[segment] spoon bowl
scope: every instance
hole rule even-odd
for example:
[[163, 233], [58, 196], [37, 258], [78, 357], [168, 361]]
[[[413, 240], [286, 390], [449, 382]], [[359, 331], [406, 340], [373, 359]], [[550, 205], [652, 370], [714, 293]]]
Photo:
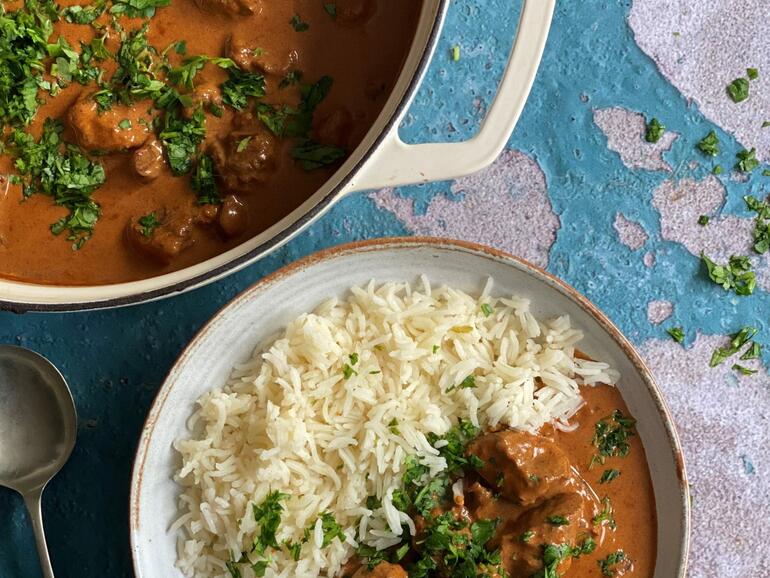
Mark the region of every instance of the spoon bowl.
[[43, 529], [41, 507], [42, 492], [48, 482], [64, 466], [75, 445], [77, 419], [75, 405], [65, 379], [52, 363], [42, 356], [24, 348], [0, 344], [0, 485], [13, 489], [22, 495], [31, 517], [44, 576], [49, 578], [53, 576], [47, 551]]

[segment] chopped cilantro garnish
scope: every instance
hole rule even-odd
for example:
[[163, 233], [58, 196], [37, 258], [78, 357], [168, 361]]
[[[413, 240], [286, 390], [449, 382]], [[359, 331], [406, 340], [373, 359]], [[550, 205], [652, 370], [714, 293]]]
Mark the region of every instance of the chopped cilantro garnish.
[[[325, 512], [320, 515], [323, 537], [322, 548], [325, 548], [336, 538], [343, 542], [345, 541], [346, 537], [340, 525], [336, 520], [333, 514]], [[306, 532], [313, 531], [317, 522], [311, 523]]]
[[260, 531], [259, 535], [254, 538], [253, 543], [252, 550], [257, 556], [263, 556], [268, 547], [278, 549], [279, 546], [276, 540], [276, 533], [281, 521], [281, 516], [284, 510], [284, 508], [281, 502], [289, 498], [288, 494], [282, 493], [278, 491], [271, 491], [265, 498], [260, 505], [253, 504], [253, 514]]
[[680, 344], [684, 342], [685, 335], [684, 330], [680, 327], [674, 327], [666, 330], [666, 332], [670, 335], [672, 339]]
[[131, 120], [127, 118], [122, 120], [118, 123], [118, 127], [122, 130], [129, 130], [132, 126]]
[[751, 269], [750, 263], [747, 257], [741, 256], [731, 256], [727, 266], [717, 264], [704, 254], [701, 257], [707, 269], [709, 277], [713, 282], [721, 286], [728, 291], [733, 290], [737, 295], [744, 296], [751, 295], [755, 289], [756, 283], [756, 275]]
[[565, 543], [560, 545], [548, 544], [543, 547], [542, 558], [542, 569], [531, 576], [531, 578], [559, 578], [558, 568], [562, 561], [572, 554], [572, 549], [570, 545]]
[[534, 537], [535, 533], [534, 531], [530, 530], [523, 532], [519, 537], [519, 541], [524, 542], [524, 543], [528, 542]]
[[603, 473], [599, 480], [599, 482], [603, 484], [608, 483], [619, 477], [621, 472], [616, 469], [606, 469]]
[[751, 80], [756, 80], [759, 76], [758, 69], [756, 68], [747, 68], [747, 77]]
[[748, 368], [739, 364], [733, 364], [732, 370], [736, 371], [741, 374], [746, 376], [756, 374], [758, 370]]
[[388, 428], [391, 433], [395, 435], [400, 435], [400, 432], [398, 428], [398, 422], [397, 418], [393, 418], [388, 424]]
[[279, 88], [283, 89], [296, 84], [299, 83], [302, 78], [303, 74], [300, 70], [290, 70], [286, 75], [279, 83]]
[[449, 387], [446, 391], [446, 394], [456, 389], [472, 389], [477, 387], [475, 380], [475, 376], [470, 375], [465, 378], [458, 384], [453, 385]]
[[712, 173], [716, 175], [721, 174], [723, 171], [723, 169], [721, 165], [715, 165], [712, 170]]
[[759, 166], [759, 162], [756, 158], [756, 148], [752, 148], [749, 150], [744, 149], [735, 154], [738, 161], [734, 167], [740, 172], [747, 173], [751, 172]]
[[586, 555], [590, 554], [594, 552], [597, 546], [595, 540], [589, 536], [584, 539], [582, 543], [575, 546], [572, 550], [572, 556], [577, 558], [582, 555]]
[[240, 569], [239, 562], [232, 559], [226, 562], [225, 561], [226, 568], [230, 574], [231, 578], [242, 578], [242, 574]]
[[720, 153], [719, 146], [719, 139], [715, 131], [711, 130], [706, 136], [697, 143], [697, 148], [704, 154], [710, 156], [716, 156]]
[[292, 157], [299, 162], [301, 167], [305, 170], [312, 170], [333, 164], [346, 156], [346, 151], [338, 147], [319, 144], [309, 139], [302, 139], [292, 150]]
[[353, 369], [350, 365], [346, 363], [346, 364], [343, 365], [343, 375], [345, 379], [349, 379], [354, 375], [358, 375], [358, 372]]
[[615, 552], [610, 554], [604, 559], [597, 561], [603, 576], [612, 577], [616, 575], [616, 570], [614, 567], [621, 562], [626, 559], [626, 555], [621, 549]]
[[154, 16], [156, 8], [168, 6], [171, 0], [113, 0], [113, 4], [110, 9], [110, 13], [117, 16], [124, 15], [133, 18], [150, 18]]
[[698, 224], [702, 226], [704, 226], [708, 225], [710, 221], [710, 217], [707, 215], [701, 215], [698, 219]]
[[737, 103], [744, 101], [749, 97], [749, 81], [744, 78], [738, 78], [727, 85], [727, 91], [732, 100]]
[[349, 355], [350, 364], [352, 365], [356, 365], [359, 361], [359, 355], [355, 352]]
[[712, 354], [710, 362], [710, 367], [714, 367], [720, 364], [730, 357], [734, 355], [757, 334], [758, 329], [754, 327], [746, 326], [733, 335], [729, 346], [721, 348], [717, 348]]
[[297, 32], [306, 32], [309, 28], [309, 24], [301, 19], [301, 17], [297, 14], [295, 14], [290, 21], [292, 28]]
[[489, 304], [485, 303], [481, 305], [481, 310], [485, 317], [488, 317], [492, 315], [494, 311], [492, 307]]
[[261, 74], [243, 71], [236, 67], [231, 67], [228, 69], [229, 77], [221, 86], [222, 94], [222, 99], [225, 104], [237, 110], [243, 110], [248, 106], [248, 97], [262, 98], [265, 94], [265, 79]]
[[209, 155], [203, 155], [198, 161], [192, 175], [191, 182], [191, 187], [197, 196], [197, 201], [198, 205], [216, 205], [222, 203], [222, 198], [215, 179], [213, 160]]
[[546, 522], [551, 525], [559, 527], [560, 526], [569, 525], [569, 521], [566, 517], [558, 515], [555, 515], [546, 517]]
[[761, 345], [756, 342], [751, 342], [750, 346], [746, 350], [740, 358], [742, 360], [747, 360], [758, 359], [761, 355]]
[[657, 143], [665, 132], [665, 126], [656, 118], [652, 118], [647, 124], [645, 134], [645, 140], [650, 143]]
[[335, 3], [331, 2], [326, 2], [328, 3], [324, 3], [324, 9], [332, 18], [336, 18], [337, 14], [337, 8]]
[[138, 223], [141, 227], [141, 232], [143, 236], [147, 237], [151, 237], [155, 230], [160, 224], [155, 212], [152, 212], [138, 219]]
[[630, 446], [628, 441], [635, 433], [636, 420], [626, 416], [619, 410], [615, 410], [611, 415], [600, 420], [595, 425], [595, 430], [592, 442], [599, 452], [592, 458], [589, 468], [597, 462], [603, 464], [610, 457], [624, 457], [629, 454]]
[[252, 138], [251, 136], [247, 136], [240, 140], [237, 145], [236, 150], [239, 153], [243, 152], [248, 146]]
[[193, 114], [191, 118], [185, 118], [177, 111], [169, 112], [165, 115], [164, 126], [159, 135], [165, 149], [170, 168], [175, 175], [179, 176], [190, 172], [199, 146], [206, 134], [204, 111], [199, 108]]
[[16, 129], [11, 135], [9, 145], [15, 159], [14, 166], [22, 176], [24, 196], [41, 193], [52, 197], [55, 203], [69, 210], [69, 214], [52, 225], [50, 230], [57, 235], [66, 231], [68, 240], [73, 242], [73, 249], [79, 249], [92, 234], [101, 212], [99, 205], [91, 198], [92, 193], [105, 182], [105, 172], [102, 165], [92, 161], [77, 147], [61, 140], [62, 125], [58, 122], [47, 118], [39, 141], [20, 129]]
[[593, 517], [592, 521], [594, 525], [600, 525], [606, 522], [611, 529], [616, 529], [616, 522], [614, 518], [612, 505], [609, 496], [605, 496], [602, 500], [602, 509], [600, 513]]
[[75, 5], [64, 8], [62, 15], [67, 22], [78, 24], [90, 24], [103, 14], [106, 8], [106, 0], [98, 0], [92, 4], [86, 7]]
[[753, 211], [757, 214], [752, 234], [754, 243], [753, 248], [756, 253], [763, 254], [770, 250], [770, 204], [760, 201], [752, 196], [748, 195], [743, 198], [749, 210]]

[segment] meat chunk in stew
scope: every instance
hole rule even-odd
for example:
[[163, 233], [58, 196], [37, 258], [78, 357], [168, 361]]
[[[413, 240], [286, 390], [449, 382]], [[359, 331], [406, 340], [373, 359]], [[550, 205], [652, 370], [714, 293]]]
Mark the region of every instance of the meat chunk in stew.
[[264, 6], [264, 0], [195, 0], [196, 4], [203, 10], [213, 13], [219, 13], [231, 16], [261, 14]]
[[252, 189], [255, 185], [266, 182], [274, 173], [277, 167], [277, 150], [278, 144], [274, 136], [249, 112], [239, 114], [235, 129], [226, 137], [213, 143], [211, 152], [220, 180], [228, 191], [237, 192], [246, 192]]
[[[570, 546], [575, 545], [580, 530], [589, 527], [584, 517], [585, 502], [579, 493], [567, 493], [554, 496], [521, 516], [510, 533], [506, 534], [502, 540], [501, 559], [509, 576], [531, 576], [542, 568], [543, 547], [550, 544], [557, 545], [566, 544]], [[567, 571], [571, 564], [572, 556], [565, 556], [558, 568], [560, 575]]]
[[336, 20], [343, 23], [356, 25], [365, 23], [373, 16], [377, 9], [377, 0], [336, 0]]
[[353, 576], [353, 578], [408, 578], [407, 572], [399, 565], [390, 563], [383, 561], [378, 564], [373, 570], [370, 570], [365, 566], [359, 569]]
[[338, 108], [329, 114], [321, 118], [314, 126], [314, 136], [316, 141], [326, 144], [336, 146], [346, 150], [349, 146], [354, 125], [354, 121], [353, 117], [349, 111], [343, 108]]
[[130, 106], [115, 104], [109, 109], [105, 111], [99, 110], [99, 106], [93, 99], [91, 94], [87, 94], [76, 101], [68, 112], [68, 122], [80, 146], [87, 150], [98, 150], [109, 152], [133, 149], [142, 145], [150, 137], [150, 115], [146, 112], [150, 106], [145, 103], [137, 103]]
[[248, 227], [248, 214], [246, 205], [235, 195], [227, 195], [223, 200], [222, 204], [219, 210], [218, 219], [219, 226], [226, 237], [237, 237], [243, 234]]
[[146, 180], [152, 180], [159, 177], [165, 165], [165, 161], [163, 149], [161, 143], [156, 139], [151, 139], [133, 152], [132, 159], [132, 167], [137, 175]]
[[199, 207], [191, 204], [169, 208], [165, 208], [140, 217], [131, 218], [126, 226], [125, 235], [128, 245], [140, 254], [150, 258], [161, 264], [168, 265], [179, 255], [195, 243], [193, 232], [195, 225], [209, 225], [217, 216], [217, 207], [211, 206]]
[[254, 72], [258, 72], [278, 76], [285, 76], [290, 70], [299, 68], [299, 55], [295, 49], [288, 47], [278, 47], [269, 42], [264, 42], [254, 39], [253, 35], [242, 36], [237, 33], [233, 33], [227, 42], [226, 53], [240, 68]]
[[468, 446], [468, 454], [478, 456], [485, 463], [478, 473], [493, 487], [499, 488], [502, 495], [523, 505], [530, 505], [543, 498], [560, 492], [572, 486], [570, 463], [565, 453], [554, 443], [545, 438], [523, 432], [510, 430], [502, 432], [491, 433], [478, 438]]

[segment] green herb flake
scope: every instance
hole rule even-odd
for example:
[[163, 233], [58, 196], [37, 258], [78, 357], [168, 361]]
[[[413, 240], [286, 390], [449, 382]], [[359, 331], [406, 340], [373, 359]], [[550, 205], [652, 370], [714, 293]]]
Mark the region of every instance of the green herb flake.
[[666, 331], [672, 339], [678, 343], [683, 343], [685, 338], [685, 334], [683, 328], [679, 327], [674, 327], [666, 330]]
[[706, 136], [697, 143], [697, 148], [705, 155], [714, 157], [718, 155], [720, 151], [719, 146], [719, 139], [715, 131], [711, 130]]
[[727, 91], [733, 102], [738, 103], [746, 100], [749, 96], [749, 81], [744, 78], [738, 78], [727, 85]]
[[569, 521], [566, 517], [558, 515], [546, 516], [546, 522], [551, 525], [559, 527], [562, 526], [569, 525]]
[[122, 120], [118, 123], [118, 127], [122, 130], [128, 130], [132, 128], [132, 123], [130, 119], [127, 118]]
[[665, 126], [656, 118], [652, 118], [647, 124], [645, 134], [645, 140], [650, 143], [657, 143], [665, 132]]
[[761, 128], [765, 128], [770, 127], [770, 120], [766, 120], [762, 122]]
[[252, 139], [252, 137], [251, 136], [247, 136], [240, 140], [237, 145], [236, 150], [239, 153], [245, 151]]
[[475, 376], [470, 375], [465, 378], [458, 384], [449, 387], [446, 391], [448, 393], [456, 389], [472, 389], [478, 387], [475, 380]]
[[343, 365], [343, 375], [346, 380], [351, 378], [352, 376], [357, 375], [359, 373], [348, 364], [347, 363]]
[[141, 232], [143, 236], [147, 237], [151, 237], [155, 230], [160, 224], [155, 212], [152, 212], [146, 215], [145, 215], [138, 219], [138, 223], [141, 227]]
[[704, 254], [701, 257], [707, 269], [709, 278], [716, 284], [721, 286], [727, 291], [733, 290], [738, 296], [747, 296], [752, 294], [756, 286], [756, 275], [751, 269], [751, 265], [747, 257], [743, 256], [731, 256], [727, 266], [717, 264]]
[[739, 364], [733, 364], [732, 369], [733, 370], [745, 376], [756, 374], [758, 370], [751, 369], [746, 367]]
[[265, 95], [265, 80], [263, 75], [256, 73], [243, 71], [236, 67], [228, 69], [229, 78], [221, 86], [223, 103], [236, 110], [244, 110], [248, 105], [249, 97], [260, 98]]
[[723, 170], [722, 166], [720, 165], [715, 165], [712, 170], [712, 173], [716, 175], [722, 174]]
[[398, 422], [397, 418], [393, 418], [388, 424], [388, 428], [391, 433], [395, 435], [400, 435], [400, 432], [398, 428]]
[[489, 317], [493, 314], [494, 310], [489, 304], [485, 303], [481, 305], [481, 310], [485, 317]]
[[589, 468], [595, 463], [603, 464], [610, 457], [626, 457], [630, 451], [629, 438], [635, 435], [635, 428], [636, 420], [623, 414], [621, 410], [615, 410], [612, 414], [598, 421], [595, 425], [595, 430], [592, 442], [597, 449], [597, 454], [592, 458]]
[[198, 205], [217, 205], [222, 203], [222, 196], [217, 185], [214, 173], [214, 164], [212, 158], [207, 155], [200, 157], [193, 172], [191, 180], [191, 187], [197, 196], [197, 201]]
[[451, 58], [453, 62], [458, 62], [461, 58], [461, 50], [459, 46], [460, 45], [454, 45], [451, 50]]
[[603, 576], [608, 577], [612, 577], [617, 575], [616, 568], [617, 565], [626, 560], [626, 555], [621, 549], [615, 552], [610, 554], [605, 558], [597, 562], [601, 570]]
[[331, 2], [324, 4], [324, 9], [328, 15], [329, 14], [332, 18], [337, 18], [337, 7], [335, 3]]
[[595, 526], [599, 526], [606, 523], [609, 528], [615, 529], [617, 525], [614, 517], [613, 508], [609, 496], [605, 496], [602, 500], [602, 509], [600, 513], [593, 517], [592, 521]]
[[698, 219], [698, 221], [697, 221], [699, 225], [704, 226], [708, 225], [710, 221], [710, 217], [707, 215], [701, 215]]
[[749, 173], [756, 169], [760, 164], [756, 157], [756, 148], [752, 148], [749, 150], [743, 149], [736, 154], [737, 162], [735, 166], [736, 170], [743, 173]]
[[759, 73], [757, 68], [747, 68], [747, 77], [751, 80], [755, 80], [759, 77]]
[[745, 361], [748, 360], [757, 359], [761, 357], [761, 345], [756, 342], [751, 342], [749, 346], [744, 353], [740, 357], [740, 359]]
[[601, 476], [599, 480], [600, 483], [603, 484], [609, 483], [620, 476], [621, 472], [617, 469], [606, 469]]
[[519, 537], [519, 541], [525, 543], [529, 542], [534, 537], [535, 533], [534, 531], [530, 530], [523, 532]]
[[310, 26], [307, 22], [304, 22], [298, 14], [295, 14], [290, 21], [292, 28], [297, 32], [304, 32], [308, 30]]
[[[729, 346], [715, 349], [709, 362], [710, 367], [715, 367], [737, 353], [746, 344], [751, 341], [758, 331], [755, 327], [745, 326], [736, 333], [731, 336], [731, 341]], [[749, 349], [754, 348], [751, 345]]]
[[584, 539], [582, 543], [575, 546], [572, 550], [572, 556], [576, 558], [582, 555], [588, 555], [594, 552], [597, 546], [595, 540], [589, 536]]
[[254, 538], [252, 547], [252, 551], [258, 556], [263, 556], [268, 548], [278, 549], [279, 546], [276, 540], [276, 533], [280, 524], [282, 515], [284, 508], [281, 502], [289, 498], [288, 494], [277, 491], [271, 491], [259, 505], [255, 504], [251, 505], [254, 518], [259, 528], [259, 535]]

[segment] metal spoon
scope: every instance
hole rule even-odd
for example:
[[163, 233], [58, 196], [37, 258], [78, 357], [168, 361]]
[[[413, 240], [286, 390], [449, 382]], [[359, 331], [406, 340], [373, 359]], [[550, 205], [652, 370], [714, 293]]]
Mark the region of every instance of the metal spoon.
[[26, 349], [7, 345], [0, 345], [0, 485], [13, 489], [21, 494], [31, 517], [44, 578], [54, 578], [47, 548], [42, 521], [41, 502], [42, 492], [49, 481], [62, 467], [69, 457], [75, 444], [77, 415], [73, 400], [65, 379], [45, 357]]

